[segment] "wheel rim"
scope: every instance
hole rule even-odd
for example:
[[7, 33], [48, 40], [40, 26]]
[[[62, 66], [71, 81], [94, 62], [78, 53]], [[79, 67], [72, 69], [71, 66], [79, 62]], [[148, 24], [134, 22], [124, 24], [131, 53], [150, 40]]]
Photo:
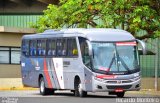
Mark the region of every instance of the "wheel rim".
[[45, 85], [43, 80], [42, 79], [40, 86], [40, 90], [43, 94], [45, 86], [43, 85]]
[[78, 89], [80, 96], [81, 94], [82, 88], [82, 84], [80, 83], [79, 82]]

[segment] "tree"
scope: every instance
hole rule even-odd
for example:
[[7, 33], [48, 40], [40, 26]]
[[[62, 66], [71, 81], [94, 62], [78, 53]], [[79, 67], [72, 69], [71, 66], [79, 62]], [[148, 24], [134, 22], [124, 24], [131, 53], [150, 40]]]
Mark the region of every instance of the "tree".
[[[129, 31], [130, 32], [136, 37], [140, 39], [160, 37], [160, 0], [60, 0], [59, 4], [57, 5], [50, 4], [44, 12], [44, 16], [40, 17], [36, 24], [32, 25], [40, 31], [44, 31], [46, 29], [57, 29], [66, 27], [67, 28], [72, 28], [76, 27], [85, 28], [89, 27], [98, 28], [118, 28]], [[143, 35], [139, 35], [140, 30], [145, 32], [145, 34]]]

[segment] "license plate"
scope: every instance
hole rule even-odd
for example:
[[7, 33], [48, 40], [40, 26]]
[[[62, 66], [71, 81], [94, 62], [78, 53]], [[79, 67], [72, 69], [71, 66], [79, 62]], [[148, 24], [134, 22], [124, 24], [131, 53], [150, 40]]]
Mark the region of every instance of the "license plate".
[[121, 88], [117, 88], [116, 87], [115, 92], [122, 92], [125, 91]]

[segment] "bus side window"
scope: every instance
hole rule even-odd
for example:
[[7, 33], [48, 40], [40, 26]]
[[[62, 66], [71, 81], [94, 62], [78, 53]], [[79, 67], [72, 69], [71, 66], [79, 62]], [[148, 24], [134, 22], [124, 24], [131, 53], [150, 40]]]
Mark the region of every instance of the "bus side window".
[[47, 55], [50, 56], [55, 56], [56, 54], [56, 40], [49, 39], [47, 42]]
[[88, 46], [86, 41], [87, 40], [83, 38], [79, 38], [80, 46], [82, 58], [82, 60], [84, 64], [85, 65], [89, 68], [91, 68], [91, 59], [90, 59]]
[[30, 55], [29, 54], [29, 40], [23, 40], [22, 43], [22, 54], [26, 56]]
[[67, 42], [68, 46], [67, 45], [68, 48], [68, 56], [78, 56], [78, 51], [77, 46], [76, 39], [75, 39], [71, 38], [73, 39], [69, 39], [67, 40], [68, 44]]
[[61, 39], [58, 39], [56, 43], [57, 51], [57, 56], [61, 56], [61, 46], [62, 48], [61, 44], [62, 46]]
[[64, 39], [58, 39], [57, 42], [57, 55], [60, 56], [66, 56], [67, 50], [67, 45], [65, 37]]
[[30, 43], [30, 55], [32, 56], [36, 56], [37, 52], [36, 48], [37, 44], [37, 41], [35, 40], [31, 40]]
[[40, 55], [41, 55], [41, 40], [38, 40], [37, 43], [37, 54]]
[[45, 56], [46, 52], [46, 44], [45, 40], [38, 40], [37, 43], [37, 52], [38, 56]]
[[67, 52], [67, 43], [66, 39], [63, 39], [62, 42], [62, 56], [66, 56]]

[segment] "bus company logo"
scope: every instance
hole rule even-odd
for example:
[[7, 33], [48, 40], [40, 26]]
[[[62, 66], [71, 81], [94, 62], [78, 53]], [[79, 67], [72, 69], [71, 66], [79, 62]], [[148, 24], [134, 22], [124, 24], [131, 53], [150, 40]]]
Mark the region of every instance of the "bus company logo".
[[40, 70], [40, 67], [38, 61], [36, 61], [35, 69], [38, 70]]
[[121, 84], [123, 82], [121, 80], [117, 80], [117, 84]]

